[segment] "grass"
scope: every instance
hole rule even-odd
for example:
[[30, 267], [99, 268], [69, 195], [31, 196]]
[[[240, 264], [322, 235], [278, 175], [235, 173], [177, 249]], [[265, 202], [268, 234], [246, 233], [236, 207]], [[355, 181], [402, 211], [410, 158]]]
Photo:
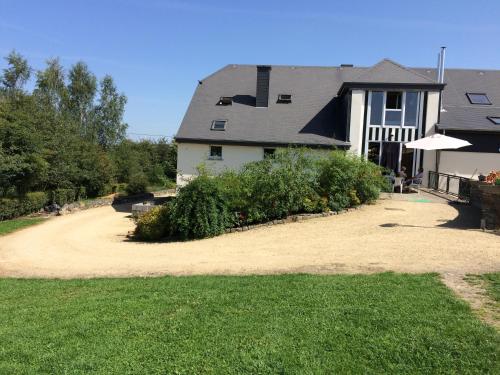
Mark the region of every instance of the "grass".
[[200, 373], [283, 373], [302, 374], [325, 373], [461, 373], [499, 373], [499, 336], [492, 328], [479, 321], [464, 302], [456, 299], [435, 275], [411, 275], [386, 273], [375, 275], [349, 275], [327, 276], [299, 275], [229, 277], [215, 276], [80, 280], [0, 280], [0, 373], [100, 373], [104, 374], [169, 373], [195, 374]]
[[16, 219], [8, 220], [4, 221], [0, 221], [0, 236], [7, 234], [26, 227], [41, 223], [47, 219], [44, 218], [20, 218]]
[[486, 286], [486, 290], [491, 299], [497, 302], [498, 303], [500, 303], [500, 272], [496, 272], [498, 273], [492, 273], [481, 275], [482, 280], [485, 282]]

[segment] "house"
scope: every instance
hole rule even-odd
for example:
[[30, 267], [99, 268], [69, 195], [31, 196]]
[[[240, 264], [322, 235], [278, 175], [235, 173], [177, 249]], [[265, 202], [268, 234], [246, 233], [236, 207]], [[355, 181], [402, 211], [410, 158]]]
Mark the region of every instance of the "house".
[[[229, 168], [235, 169], [247, 162], [261, 160], [279, 147], [304, 146], [319, 149], [345, 149], [379, 164], [397, 171], [403, 166], [413, 175], [420, 166], [424, 168], [427, 181], [428, 171], [433, 171], [472, 178], [500, 167], [500, 70], [421, 68], [407, 68], [387, 58], [371, 67], [356, 67], [352, 65], [331, 67], [228, 65], [199, 82], [176, 137], [178, 145], [178, 185], [182, 185], [196, 174], [198, 165], [205, 163], [216, 172]], [[469, 141], [473, 145], [457, 150], [440, 152], [439, 164], [436, 159], [436, 152], [407, 149], [404, 143], [430, 135], [439, 132]]]

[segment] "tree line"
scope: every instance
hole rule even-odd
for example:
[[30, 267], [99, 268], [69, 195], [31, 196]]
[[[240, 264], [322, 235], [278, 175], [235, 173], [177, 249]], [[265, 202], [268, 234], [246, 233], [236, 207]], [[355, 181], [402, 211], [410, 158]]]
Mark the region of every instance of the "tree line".
[[[113, 185], [135, 183], [139, 190], [147, 185], [166, 185], [175, 178], [176, 158], [175, 144], [163, 138], [158, 141], [132, 141], [126, 138], [127, 125], [123, 120], [127, 97], [119, 92], [112, 77], [108, 74], [99, 81], [84, 62], [77, 62], [66, 71], [57, 58], [47, 60], [45, 68], [35, 71], [23, 56], [14, 51], [6, 57], [7, 66], [0, 75], [0, 197], [20, 197], [30, 192], [63, 189], [83, 189], [88, 197], [107, 194], [114, 190]], [[34, 78], [34, 85], [30, 91], [25, 87]]]

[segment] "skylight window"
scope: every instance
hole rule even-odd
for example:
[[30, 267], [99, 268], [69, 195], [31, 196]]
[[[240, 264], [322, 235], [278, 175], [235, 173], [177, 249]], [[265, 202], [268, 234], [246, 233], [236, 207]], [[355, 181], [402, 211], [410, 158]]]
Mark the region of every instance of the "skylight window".
[[292, 102], [292, 95], [290, 94], [279, 94], [278, 97], [278, 103], [288, 104]]
[[466, 93], [467, 96], [471, 104], [487, 105], [491, 105], [491, 103], [488, 97], [485, 93]]
[[498, 125], [500, 125], [500, 116], [488, 116], [487, 118], [495, 124]]
[[220, 131], [224, 131], [227, 123], [227, 120], [214, 120], [212, 123], [211, 130]]
[[232, 97], [222, 96], [219, 100], [217, 104], [217, 105], [224, 106], [232, 105], [233, 98]]

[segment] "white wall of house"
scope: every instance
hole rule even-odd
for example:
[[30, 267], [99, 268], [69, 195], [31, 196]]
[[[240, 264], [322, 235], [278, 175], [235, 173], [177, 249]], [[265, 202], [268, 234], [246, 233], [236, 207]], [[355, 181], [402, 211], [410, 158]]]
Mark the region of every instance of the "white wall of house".
[[[218, 146], [218, 143], [209, 144], [179, 143], [177, 146], [177, 186], [183, 186], [198, 175], [198, 166], [204, 164], [210, 172], [216, 174], [228, 169], [237, 170], [241, 168], [245, 163], [256, 161], [263, 160], [264, 156], [264, 146], [258, 146], [222, 145], [222, 160], [213, 160], [209, 159], [210, 145]], [[328, 149], [310, 149], [311, 154], [322, 154], [331, 151]]]
[[216, 143], [211, 144], [178, 143], [177, 170], [177, 186], [183, 186], [191, 179], [197, 175], [197, 167], [201, 164], [205, 164], [207, 168], [215, 173], [219, 173], [227, 169], [237, 169], [246, 163], [263, 159], [263, 147], [255, 146], [222, 145], [222, 160], [210, 160], [209, 155], [210, 145], [217, 145]]
[[441, 151], [441, 154], [439, 168], [439, 172], [448, 174], [477, 179], [479, 174], [483, 173], [484, 175], [488, 175], [491, 170], [500, 170], [500, 153], [461, 152], [459, 151]]
[[[428, 92], [427, 103], [427, 109], [425, 121], [426, 125], [425, 137], [429, 136], [435, 133], [435, 126], [438, 121], [439, 109], [439, 100], [440, 92]], [[424, 175], [423, 183], [425, 187], [428, 182], [428, 171], [436, 171], [436, 151], [424, 151], [423, 161]]]
[[349, 138], [351, 145], [350, 151], [357, 155], [361, 155], [362, 151], [363, 132], [363, 128], [365, 108], [365, 90], [353, 90], [351, 98], [350, 119], [350, 123]]

